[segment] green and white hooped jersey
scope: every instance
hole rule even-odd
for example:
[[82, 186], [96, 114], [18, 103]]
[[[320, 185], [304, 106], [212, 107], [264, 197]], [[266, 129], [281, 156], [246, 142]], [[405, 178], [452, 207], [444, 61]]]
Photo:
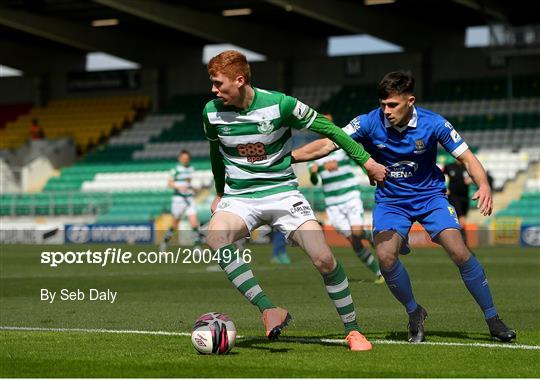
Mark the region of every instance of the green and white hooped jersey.
[[[321, 177], [326, 206], [338, 205], [360, 197], [360, 193], [359, 182], [352, 170], [354, 163], [341, 148], [333, 152], [329, 155], [314, 162], [318, 165], [318, 175]], [[338, 165], [337, 169], [333, 171], [329, 171], [324, 168], [324, 164], [330, 161], [337, 161]], [[313, 163], [309, 163], [309, 168], [313, 167]]]
[[207, 103], [203, 112], [203, 122], [207, 138], [211, 141], [218, 141], [225, 167], [225, 188], [224, 192], [226, 196], [258, 198], [297, 189], [298, 181], [291, 165], [291, 157], [292, 143], [291, 128], [298, 129], [309, 128], [317, 116], [317, 112], [294, 98], [278, 92], [254, 88], [255, 96], [248, 110], [243, 110], [230, 106], [224, 106], [221, 100], [216, 99]]
[[191, 185], [191, 181], [194, 170], [192, 166], [185, 166], [181, 164], [177, 164], [175, 168], [171, 169], [169, 173], [175, 184], [181, 186], [187, 186], [190, 190], [187, 192], [182, 192], [178, 190], [174, 189], [174, 196], [191, 197], [193, 196], [193, 191]]

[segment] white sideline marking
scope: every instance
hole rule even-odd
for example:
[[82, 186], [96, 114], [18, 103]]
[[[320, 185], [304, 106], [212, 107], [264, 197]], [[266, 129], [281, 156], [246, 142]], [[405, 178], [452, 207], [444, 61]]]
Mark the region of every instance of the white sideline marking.
[[190, 333], [177, 332], [159, 331], [131, 330], [120, 330], [98, 329], [70, 328], [56, 328], [34, 327], [22, 327], [0, 326], [0, 330], [11, 331], [34, 331], [57, 332], [75, 332], [98, 333], [125, 334], [155, 335], [176, 336], [191, 336]]
[[[122, 334], [156, 335], [169, 336], [182, 336], [187, 337], [192, 335], [189, 333], [181, 332], [159, 331], [133, 330], [86, 329], [82, 328], [56, 328], [34, 327], [22, 327], [0, 326], [0, 330], [9, 331], [34, 331], [57, 332], [74, 332], [97, 333]], [[370, 341], [374, 344], [404, 345], [425, 346], [446, 346], [469, 347], [494, 348], [530, 350], [540, 350], [540, 346], [536, 345], [530, 345], [494, 343], [471, 343], [449, 342], [425, 342], [412, 344], [406, 341], [384, 340], [376, 339]], [[346, 345], [346, 341], [342, 339], [297, 338], [280, 337], [280, 341], [291, 342], [318, 343], [329, 343]], [[245, 338], [254, 339], [267, 340], [262, 337], [255, 337], [237, 336], [240, 340]]]

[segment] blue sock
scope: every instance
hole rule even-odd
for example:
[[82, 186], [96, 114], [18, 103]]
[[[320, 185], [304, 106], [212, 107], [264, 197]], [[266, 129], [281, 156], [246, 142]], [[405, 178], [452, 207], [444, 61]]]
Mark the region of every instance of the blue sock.
[[393, 294], [395, 298], [405, 306], [407, 313], [413, 312], [418, 306], [415, 301], [409, 276], [405, 268], [399, 260], [397, 260], [393, 267], [388, 271], [381, 269], [381, 273], [383, 276], [388, 287]]
[[475, 256], [471, 256], [468, 261], [458, 267], [460, 271], [463, 280], [467, 288], [474, 298], [484, 313], [485, 319], [494, 317], [497, 313], [483, 268]]
[[275, 257], [279, 255], [279, 254], [286, 253], [286, 241], [285, 236], [282, 232], [275, 230], [273, 233], [273, 237], [272, 239], [273, 243], [273, 247], [272, 256]]

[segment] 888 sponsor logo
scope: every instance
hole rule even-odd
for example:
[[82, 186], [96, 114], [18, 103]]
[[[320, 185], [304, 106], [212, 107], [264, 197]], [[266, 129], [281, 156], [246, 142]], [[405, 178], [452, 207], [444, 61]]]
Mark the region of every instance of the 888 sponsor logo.
[[237, 145], [237, 150], [239, 155], [246, 158], [249, 163], [253, 163], [258, 161], [262, 161], [267, 159], [266, 147], [263, 143], [259, 142], [253, 143], [241, 144]]

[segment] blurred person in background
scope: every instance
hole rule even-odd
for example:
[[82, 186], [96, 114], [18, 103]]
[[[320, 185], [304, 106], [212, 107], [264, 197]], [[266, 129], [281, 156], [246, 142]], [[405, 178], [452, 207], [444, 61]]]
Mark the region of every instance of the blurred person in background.
[[466, 217], [470, 206], [469, 195], [469, 186], [472, 182], [472, 181], [465, 167], [459, 160], [455, 160], [455, 161], [444, 166], [443, 172], [448, 178], [448, 188], [447, 193], [449, 202], [454, 208], [458, 217], [459, 222], [461, 226], [461, 233], [464, 241], [467, 245], [466, 228]]
[[181, 218], [186, 215], [194, 234], [194, 245], [199, 246], [202, 242], [202, 235], [199, 228], [199, 222], [197, 216], [197, 208], [194, 198], [194, 194], [191, 182], [194, 169], [190, 164], [191, 156], [187, 150], [182, 150], [178, 156], [178, 164], [169, 172], [168, 187], [175, 190], [171, 202], [171, 212], [173, 216], [173, 223], [166, 232], [162, 242], [159, 247], [160, 251], [166, 251], [168, 244], [174, 233], [178, 228]]
[[30, 139], [33, 140], [41, 140], [45, 138], [45, 133], [42, 127], [37, 118], [33, 118], [31, 122], [29, 127], [29, 131]]

